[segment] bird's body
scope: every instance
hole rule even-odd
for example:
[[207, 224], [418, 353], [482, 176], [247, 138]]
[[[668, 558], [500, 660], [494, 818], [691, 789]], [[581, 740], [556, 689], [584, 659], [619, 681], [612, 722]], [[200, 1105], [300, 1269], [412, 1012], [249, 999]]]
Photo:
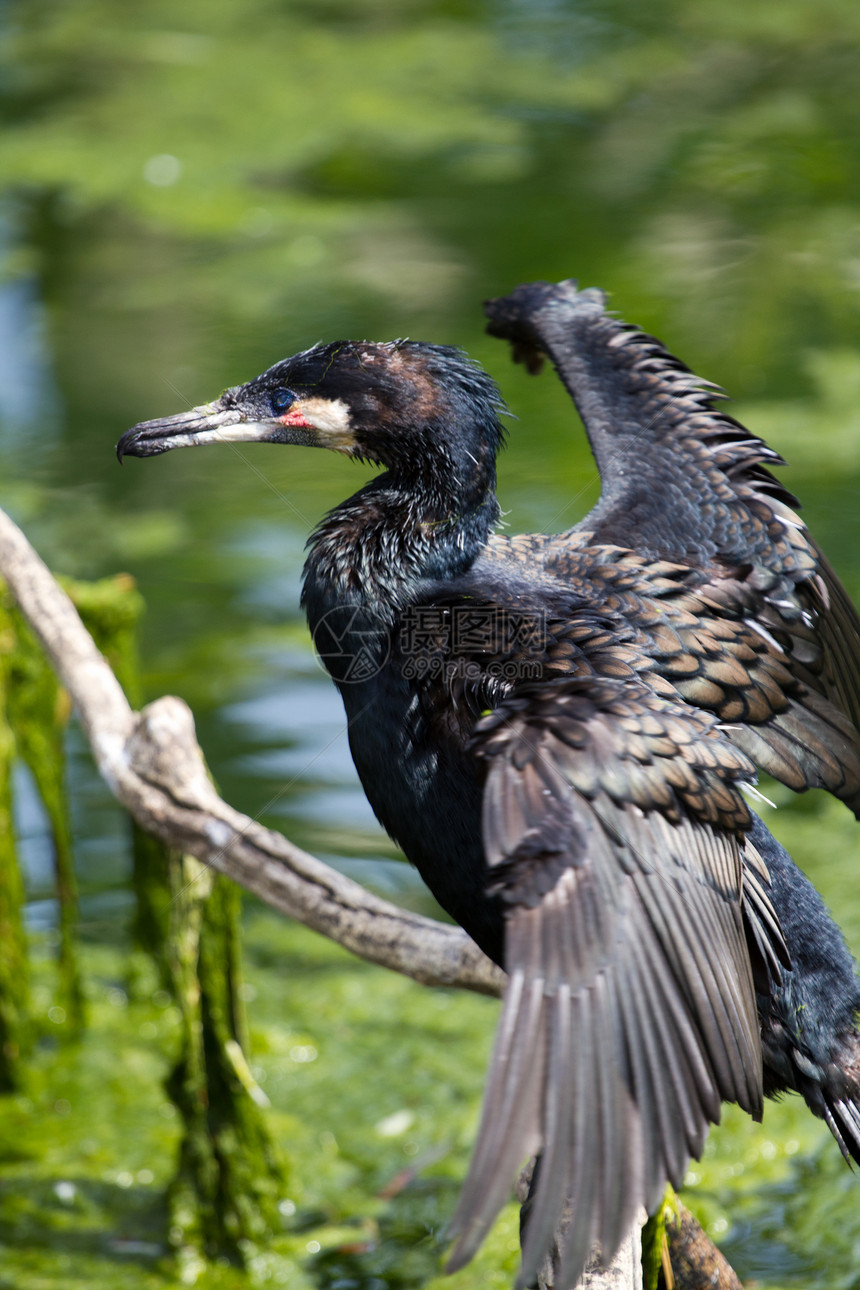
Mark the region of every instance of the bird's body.
[[[762, 1093], [797, 1087], [830, 1125], [845, 1153], [860, 1159], [857, 1073], [836, 1076], [854, 1057], [853, 1011], [860, 999], [844, 946], [830, 971], [813, 975], [818, 933], [832, 927], [789, 860], [749, 811], [739, 790], [761, 766], [796, 790], [820, 785], [860, 808], [860, 636], [853, 611], [765, 464], [776, 455], [711, 406], [712, 394], [651, 340], [608, 317], [598, 294], [537, 284], [491, 306], [492, 328], [525, 350], [549, 353], [578, 404], [602, 472], [602, 500], [576, 530], [552, 536], [496, 536], [495, 459], [502, 440], [496, 387], [457, 351], [409, 342], [318, 345], [192, 413], [134, 428], [119, 449], [138, 456], [225, 438], [313, 444], [377, 461], [386, 471], [328, 515], [312, 536], [302, 597], [316, 645], [344, 699], [354, 762], [372, 807], [447, 910], [510, 975], [479, 1138], [457, 1217], [455, 1267], [473, 1254], [528, 1154], [542, 1152], [523, 1252], [523, 1282], [535, 1276], [567, 1201], [573, 1214], [558, 1285], [572, 1286], [594, 1241], [609, 1258], [639, 1205], [658, 1205], [667, 1180], [678, 1184], [726, 1099], [760, 1114]], [[836, 981], [852, 1002], [825, 1015], [824, 994]], [[822, 1017], [805, 1049], [796, 1022], [803, 1013]]]

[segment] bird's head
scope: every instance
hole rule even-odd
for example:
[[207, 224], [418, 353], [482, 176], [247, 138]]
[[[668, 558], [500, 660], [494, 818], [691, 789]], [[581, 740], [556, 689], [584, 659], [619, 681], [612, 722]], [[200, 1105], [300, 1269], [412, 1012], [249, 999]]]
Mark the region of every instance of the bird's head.
[[498, 415], [504, 408], [494, 382], [460, 350], [410, 341], [384, 343], [338, 342], [320, 345], [280, 362], [246, 384], [226, 390], [216, 401], [170, 417], [140, 423], [125, 434], [117, 446], [117, 456], [152, 456], [175, 448], [217, 443], [270, 442], [323, 447], [377, 463], [400, 475], [472, 474], [480, 465], [491, 468], [503, 434]]

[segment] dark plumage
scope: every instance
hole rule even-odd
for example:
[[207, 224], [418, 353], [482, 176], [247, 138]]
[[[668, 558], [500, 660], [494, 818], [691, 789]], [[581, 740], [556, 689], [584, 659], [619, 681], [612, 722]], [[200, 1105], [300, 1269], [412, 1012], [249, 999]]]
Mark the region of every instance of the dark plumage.
[[377, 462], [385, 472], [324, 518], [311, 539], [302, 598], [316, 644], [344, 699], [354, 762], [375, 812], [445, 907], [509, 974], [478, 1141], [453, 1227], [455, 1268], [474, 1254], [527, 1156], [540, 1152], [523, 1252], [522, 1284], [531, 1283], [568, 1201], [572, 1215], [557, 1285], [573, 1286], [594, 1241], [611, 1257], [639, 1204], [656, 1207], [668, 1180], [677, 1185], [727, 1099], [759, 1116], [763, 1094], [796, 1088], [828, 1123], [846, 1155], [860, 1160], [860, 1094], [854, 1014], [860, 998], [852, 961], [817, 895], [745, 803], [740, 790], [760, 766], [794, 789], [823, 785], [857, 810], [860, 802], [860, 631], [853, 609], [765, 464], [779, 460], [762, 442], [713, 408], [715, 394], [651, 339], [607, 316], [599, 293], [536, 283], [488, 306], [492, 329], [531, 362], [548, 353], [578, 405], [602, 473], [602, 500], [579, 526], [559, 536], [493, 537], [500, 400], [494, 384], [459, 351], [411, 342], [330, 344], [296, 355], [202, 409], [134, 427], [119, 444], [120, 457], [227, 439], [313, 444]]
[[792, 956], [791, 970], [783, 970], [779, 984], [757, 999], [762, 1035], [765, 1095], [775, 1097], [787, 1091], [799, 1091], [815, 1114], [826, 1121], [847, 1161], [860, 1163], [860, 1041], [855, 1023], [860, 1007], [860, 984], [852, 957], [817, 891], [757, 817], [749, 835], [769, 870], [769, 891]]

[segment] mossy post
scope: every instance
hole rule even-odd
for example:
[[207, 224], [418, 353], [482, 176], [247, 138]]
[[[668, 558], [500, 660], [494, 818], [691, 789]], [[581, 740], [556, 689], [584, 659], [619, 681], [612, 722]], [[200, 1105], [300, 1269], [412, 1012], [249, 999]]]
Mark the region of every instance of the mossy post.
[[253, 1251], [268, 1242], [278, 1222], [278, 1199], [283, 1195], [284, 1171], [266, 1128], [261, 1109], [269, 1103], [251, 1075], [244, 1056], [245, 1024], [240, 991], [239, 920], [240, 892], [233, 882], [215, 874], [191, 857], [174, 855], [172, 866], [174, 897], [171, 907], [170, 953], [175, 993], [182, 1015], [182, 1046], [179, 1060], [168, 1081], [168, 1093], [181, 1111], [185, 1125], [178, 1172], [170, 1189], [170, 1239], [181, 1261], [225, 1256], [236, 1264], [244, 1265]]
[[15, 645], [14, 633], [7, 614], [0, 607], [0, 1093], [13, 1091], [21, 1084], [22, 1060], [26, 1053], [29, 1034], [29, 998], [26, 942], [23, 923], [24, 889], [16, 852], [13, 825], [11, 779], [15, 748], [13, 735], [6, 716], [8, 695], [8, 662]]
[[[0, 591], [0, 1090], [17, 1085], [28, 1011], [26, 945], [22, 922], [24, 889], [15, 849], [12, 813], [12, 766], [17, 756], [28, 766], [45, 811], [53, 845], [59, 935], [56, 1001], [65, 1014], [65, 1029], [74, 1033], [85, 1021], [85, 1001], [76, 948], [78, 901], [66, 780], [65, 734], [71, 707], [32, 631], [3, 587]], [[143, 602], [128, 577], [118, 577], [91, 584], [69, 582], [67, 586], [101, 648], [126, 686], [139, 692], [135, 630]]]
[[[182, 1115], [184, 1129], [177, 1174], [169, 1190], [170, 1240], [182, 1262], [222, 1256], [243, 1265], [252, 1249], [265, 1244], [278, 1222], [277, 1204], [283, 1188], [283, 1171], [261, 1114], [267, 1100], [252, 1078], [244, 1054], [248, 1042], [241, 995], [240, 934], [241, 896], [239, 888], [190, 857], [175, 852], [134, 826], [134, 880], [136, 911], [132, 932], [136, 945], [151, 954], [166, 985], [173, 991], [182, 1015], [181, 1046], [177, 1062], [167, 1082], [168, 1092]], [[107, 658], [133, 707], [140, 708], [142, 696], [136, 634], [143, 603], [130, 578], [120, 576], [93, 584], [65, 583], [94, 640]]]
[[[132, 707], [139, 710], [143, 700], [138, 643], [138, 627], [145, 605], [130, 575], [120, 574], [91, 584], [63, 578], [63, 583], [93, 639], [110, 664]], [[133, 839], [132, 845], [133, 863], [132, 884], [135, 896], [135, 911], [131, 927], [132, 940], [137, 947], [151, 956], [162, 976], [165, 987], [170, 987], [167, 947], [171, 893], [169, 870], [169, 852], [165, 846], [132, 823]]]
[[678, 1198], [672, 1186], [667, 1186], [663, 1200], [657, 1211], [647, 1219], [642, 1229], [642, 1250], [643, 1290], [672, 1290], [674, 1282], [667, 1241], [667, 1225], [677, 1217], [678, 1207]]
[[58, 979], [56, 1001], [65, 1014], [65, 1025], [71, 1032], [79, 1029], [84, 1020], [84, 996], [76, 949], [76, 930], [78, 918], [78, 896], [72, 848], [72, 838], [66, 782], [65, 733], [70, 713], [70, 702], [60, 686], [31, 629], [16, 609], [7, 603], [4, 614], [13, 636], [12, 647], [7, 657], [6, 713], [13, 733], [16, 753], [29, 768], [46, 814], [52, 839], [58, 916]]

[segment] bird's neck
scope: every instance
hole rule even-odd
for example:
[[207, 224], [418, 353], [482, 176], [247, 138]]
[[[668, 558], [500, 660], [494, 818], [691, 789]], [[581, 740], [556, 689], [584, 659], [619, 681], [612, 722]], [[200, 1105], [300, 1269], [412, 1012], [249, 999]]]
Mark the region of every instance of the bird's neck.
[[483, 549], [498, 519], [499, 509], [495, 494], [494, 468], [460, 486], [443, 486], [432, 478], [419, 486], [391, 471], [377, 478], [328, 514], [312, 535], [305, 573], [303, 599], [311, 624], [335, 605], [364, 606], [389, 624], [423, 578], [444, 581], [464, 573]]

